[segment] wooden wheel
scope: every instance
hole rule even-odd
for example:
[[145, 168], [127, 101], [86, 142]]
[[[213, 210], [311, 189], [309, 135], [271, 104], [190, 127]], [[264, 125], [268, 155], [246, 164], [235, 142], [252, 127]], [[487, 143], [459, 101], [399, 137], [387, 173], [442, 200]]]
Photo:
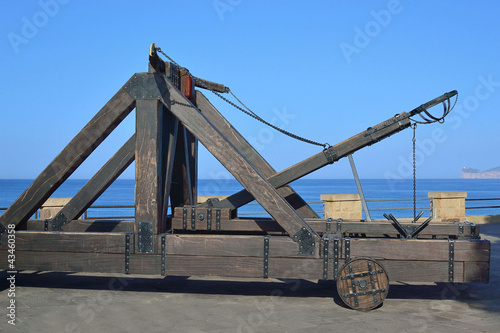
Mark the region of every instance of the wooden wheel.
[[381, 264], [374, 260], [369, 258], [357, 258], [346, 263], [340, 271], [337, 281], [337, 286], [338, 294], [346, 305], [354, 309], [361, 310], [369, 310], [375, 308], [381, 304], [387, 295], [389, 288], [389, 279], [385, 270]]

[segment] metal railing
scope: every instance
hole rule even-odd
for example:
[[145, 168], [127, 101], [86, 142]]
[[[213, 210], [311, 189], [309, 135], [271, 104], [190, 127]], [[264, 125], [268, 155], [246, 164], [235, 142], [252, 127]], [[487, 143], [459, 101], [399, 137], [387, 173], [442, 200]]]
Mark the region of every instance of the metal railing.
[[[93, 214], [88, 212], [95, 209], [104, 210], [115, 209], [122, 210], [135, 209], [135, 205], [100, 205], [98, 206], [91, 206], [83, 215], [83, 219], [88, 220], [114, 220], [119, 219], [123, 220], [128, 219], [134, 219], [135, 215], [106, 214], [108, 216], [92, 216]], [[255, 207], [256, 209], [250, 212], [247, 208], [237, 214], [241, 216], [270, 215], [256, 202], [251, 202], [245, 206]], [[377, 212], [384, 211], [386, 212], [402, 210], [413, 210], [413, 206], [411, 205], [400, 207], [402, 206], [396, 207], [392, 206], [388, 207], [383, 207], [369, 208], [369, 212]], [[370, 199], [365, 201], [371, 203], [398, 202], [407, 202], [411, 203], [414, 199]], [[465, 210], [484, 209], [500, 209], [500, 205], [492, 205], [470, 206], [466, 205]], [[432, 216], [432, 207], [431, 200], [427, 198], [415, 199], [420, 202], [425, 201], [429, 203], [429, 205], [420, 205], [415, 209], [420, 210], [429, 210]], [[500, 198], [482, 198], [480, 199], [473, 198], [469, 199], [465, 199], [466, 203], [479, 202], [488, 202], [495, 201], [500, 202]], [[308, 201], [308, 205], [315, 205], [324, 204], [324, 201]], [[315, 210], [316, 213], [324, 216], [324, 207], [320, 210]], [[6, 207], [0, 207], [0, 215], [8, 208]], [[39, 218], [39, 211], [36, 211], [34, 215], [35, 220]], [[260, 206], [260, 210], [256, 208]]]
[[[465, 199], [466, 203], [469, 202], [488, 201], [499, 201], [500, 203], [500, 198], [487, 198], [483, 199]], [[497, 206], [478, 206], [466, 207], [466, 211], [468, 209], [496, 209], [500, 208], [500, 205], [495, 205]]]

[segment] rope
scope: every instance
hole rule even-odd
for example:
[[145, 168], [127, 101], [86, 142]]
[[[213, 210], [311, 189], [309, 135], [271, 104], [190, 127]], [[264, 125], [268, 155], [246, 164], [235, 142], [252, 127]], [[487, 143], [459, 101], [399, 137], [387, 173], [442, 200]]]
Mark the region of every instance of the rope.
[[458, 93], [457, 93], [453, 106], [450, 107], [450, 100], [449, 98], [445, 101], [442, 102], [443, 106], [443, 114], [442, 116], [438, 118], [430, 114], [427, 110], [423, 110], [419, 115], [423, 120], [424, 121], [419, 121], [411, 118], [409, 119], [415, 123], [422, 124], [429, 124], [437, 122], [442, 124], [443, 123], [444, 123], [445, 118], [454, 108], [457, 102], [458, 98]]
[[270, 123], [259, 116], [249, 108], [239, 99], [236, 96], [227, 86], [226, 89], [244, 108], [241, 107], [228, 99], [218, 92], [213, 90], [209, 87], [201, 80], [190, 73], [186, 68], [182, 67], [169, 56], [159, 48], [157, 46], [156, 50], [166, 57], [170, 61], [175, 65], [182, 69], [197, 83], [204, 88], [210, 91], [224, 101], [245, 114], [283, 134], [299, 141], [314, 145], [320, 146], [326, 149], [331, 146], [327, 143], [323, 144], [300, 136], [292, 133]]

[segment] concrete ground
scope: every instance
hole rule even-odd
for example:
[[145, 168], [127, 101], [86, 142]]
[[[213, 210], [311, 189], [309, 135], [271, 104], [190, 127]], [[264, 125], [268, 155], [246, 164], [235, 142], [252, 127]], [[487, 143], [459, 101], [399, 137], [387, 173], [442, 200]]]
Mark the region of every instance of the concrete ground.
[[333, 283], [314, 283], [307, 281], [294, 281], [233, 279], [226, 281], [219, 279], [170, 277], [164, 278], [123, 275], [106, 275], [88, 276], [81, 274], [73, 274], [42, 272], [24, 272], [17, 275], [16, 288], [16, 327], [7, 323], [8, 288], [6, 271], [0, 273], [0, 332], [323, 332], [332, 331], [355, 332], [373, 331], [390, 332], [500, 332], [500, 224], [481, 225], [482, 237], [492, 241], [490, 284], [463, 284], [391, 285], [388, 297], [382, 306], [369, 312], [362, 312], [349, 309], [342, 305]]

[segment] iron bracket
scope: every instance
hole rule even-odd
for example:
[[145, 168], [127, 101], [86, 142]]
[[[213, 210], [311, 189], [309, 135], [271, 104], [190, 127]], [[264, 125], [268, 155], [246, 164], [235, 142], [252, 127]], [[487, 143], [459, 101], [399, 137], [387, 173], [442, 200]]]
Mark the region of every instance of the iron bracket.
[[315, 251], [316, 243], [315, 238], [312, 233], [305, 228], [307, 227], [303, 227], [293, 235], [293, 239], [299, 244], [299, 254], [304, 255], [314, 255]]
[[191, 207], [191, 231], [196, 231], [196, 209], [193, 207]]
[[328, 218], [326, 221], [325, 226], [325, 233], [329, 233], [331, 230], [331, 223], [333, 220], [332, 218]]
[[336, 280], [338, 279], [339, 269], [339, 261], [340, 257], [339, 254], [340, 242], [340, 238], [338, 237], [334, 237], [333, 242], [333, 280], [337, 281]]
[[161, 276], [166, 276], [166, 234], [162, 234], [160, 240], [161, 238]]
[[220, 209], [216, 209], [216, 231], [221, 231], [221, 213]]
[[347, 236], [344, 240], [344, 251], [345, 263], [348, 263], [350, 260], [350, 238], [348, 237]]
[[212, 229], [212, 208], [208, 208], [207, 211], [207, 231], [211, 231]]
[[340, 217], [337, 221], [336, 230], [336, 234], [339, 236], [343, 236], [341, 235], [342, 233], [342, 225], [343, 219], [341, 218]]
[[328, 280], [328, 270], [329, 250], [329, 243], [330, 237], [327, 236], [323, 238], [323, 280]]
[[333, 146], [331, 146], [323, 151], [327, 160], [329, 164], [331, 164], [338, 160], [338, 155], [334, 149]]
[[130, 274], [130, 255], [131, 239], [131, 235], [133, 235], [133, 233], [126, 233], [125, 236], [125, 274]]
[[269, 235], [265, 235], [264, 238], [264, 248], [263, 257], [264, 255], [263, 262], [263, 276], [266, 280], [268, 278], [269, 266], [269, 250], [270, 246], [269, 245], [270, 241], [270, 237]]
[[44, 222], [44, 231], [48, 231], [49, 229], [49, 219], [45, 219]]
[[183, 230], [186, 231], [187, 229], [187, 207], [183, 207], [183, 223], [182, 221]]
[[454, 282], [454, 255], [455, 249], [454, 251], [455, 246], [455, 242], [452, 238], [448, 240], [449, 244], [449, 253], [448, 272], [448, 281], [450, 282]]
[[50, 220], [51, 222], [51, 226], [53, 231], [60, 231], [64, 230], [61, 228], [67, 223], [68, 219], [61, 210], [59, 213], [57, 213], [55, 217]]
[[153, 223], [150, 221], [138, 221], [138, 253], [152, 254], [154, 251], [154, 242]]
[[161, 93], [158, 87], [154, 74], [142, 73], [133, 75], [135, 76], [125, 84], [124, 89], [132, 98], [136, 99], [145, 99], [156, 100], [161, 98]]

